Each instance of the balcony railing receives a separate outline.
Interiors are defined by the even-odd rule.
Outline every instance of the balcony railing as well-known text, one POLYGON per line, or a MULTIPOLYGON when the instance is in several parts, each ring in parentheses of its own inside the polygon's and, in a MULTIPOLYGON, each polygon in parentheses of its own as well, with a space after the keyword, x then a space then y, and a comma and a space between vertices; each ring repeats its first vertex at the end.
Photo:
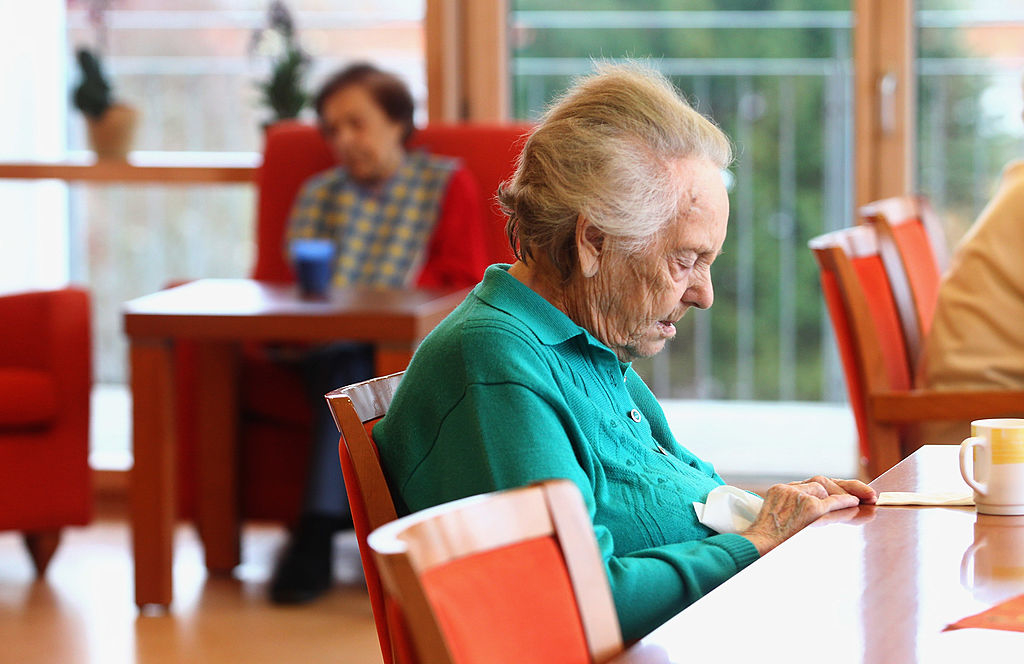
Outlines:
MULTIPOLYGON (((672 42, 711 43, 709 57, 652 57, 650 63, 671 78, 696 107, 716 120, 733 140, 737 152, 732 174, 730 229, 724 252, 713 270, 717 296, 712 310, 687 314, 668 353, 637 365, 660 397, 692 398, 842 401, 845 389, 807 240, 817 234, 853 223, 852 13, 846 11, 521 11, 512 13, 514 51, 511 62, 515 108, 522 114, 533 115, 574 76, 592 70, 592 55, 614 60, 619 54, 599 45, 617 31, 630 31, 631 58, 672 42), (776 44, 798 32, 815 36, 802 54, 796 46, 777 46, 777 57, 751 57, 739 47, 716 49, 716 43, 771 33, 776 44), (582 35, 593 35, 596 47, 575 54, 571 49, 584 41, 582 35)), ((1021 149, 1020 113, 996 112, 998 100, 1020 99, 1021 58, 980 57, 948 38, 949 30, 1024 24, 1024 12, 919 11, 918 27, 946 36, 928 41, 933 52, 919 58, 919 190, 930 196, 949 224, 949 241, 954 242, 987 201, 1001 166, 1021 149), (1000 122, 986 122, 995 112, 1000 122)))

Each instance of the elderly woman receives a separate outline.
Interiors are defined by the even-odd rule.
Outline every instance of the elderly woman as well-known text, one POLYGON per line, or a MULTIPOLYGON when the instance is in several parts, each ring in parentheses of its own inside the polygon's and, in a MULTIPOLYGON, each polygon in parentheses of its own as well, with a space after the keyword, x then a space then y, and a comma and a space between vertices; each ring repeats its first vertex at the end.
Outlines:
MULTIPOLYGON (((334 286, 362 285, 386 288, 407 287, 467 287, 477 282, 487 265, 479 193, 472 175, 458 160, 405 149, 413 128, 413 98, 400 78, 362 62, 345 68, 328 79, 314 101, 320 127, 340 164, 310 178, 303 187, 290 218, 288 239, 318 237, 335 242, 334 286)), ((329 588, 332 576, 332 535, 338 530, 352 526, 337 458, 338 433, 321 396, 333 388, 372 377, 373 359, 370 347, 359 344, 336 344, 312 350, 278 351, 279 360, 299 364, 315 417, 303 510, 290 541, 278 563, 269 590, 275 603, 301 603, 317 598, 329 588)))
POLYGON ((728 200, 721 173, 731 158, 728 139, 710 122, 688 106, 662 76, 635 66, 602 66, 597 74, 581 81, 551 107, 527 141, 515 174, 498 195, 509 216, 508 231, 519 261, 510 266, 492 265, 472 294, 422 343, 388 412, 375 431, 390 484, 402 511, 414 511, 461 497, 551 478, 569 478, 580 488, 594 525, 625 639, 641 637, 822 514, 875 499, 873 490, 859 482, 822 478, 770 488, 755 524, 742 534, 717 534, 699 523, 691 506, 724 482, 710 464, 694 456, 674 438, 659 403, 631 367, 632 360, 657 354, 675 334, 675 324, 690 307, 709 308, 713 298, 710 270, 726 236, 728 200))

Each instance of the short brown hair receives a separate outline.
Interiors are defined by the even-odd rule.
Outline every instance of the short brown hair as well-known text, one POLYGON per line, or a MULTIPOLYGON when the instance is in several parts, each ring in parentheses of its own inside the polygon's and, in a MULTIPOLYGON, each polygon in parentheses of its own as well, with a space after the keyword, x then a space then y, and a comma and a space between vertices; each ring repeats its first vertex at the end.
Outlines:
POLYGON ((406 85, 397 76, 381 70, 369 63, 355 63, 332 75, 322 86, 315 99, 314 105, 319 121, 323 123, 323 110, 329 98, 339 91, 354 85, 364 86, 374 101, 390 120, 403 126, 402 143, 406 143, 414 130, 413 119, 414 105, 412 97, 406 85))

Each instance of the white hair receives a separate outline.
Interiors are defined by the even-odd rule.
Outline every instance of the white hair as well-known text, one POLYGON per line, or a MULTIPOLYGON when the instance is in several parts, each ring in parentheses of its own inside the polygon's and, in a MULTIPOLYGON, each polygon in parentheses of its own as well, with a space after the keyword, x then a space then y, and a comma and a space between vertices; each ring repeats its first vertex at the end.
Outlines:
POLYGON ((552 104, 526 142, 513 177, 500 188, 497 198, 508 216, 507 233, 517 258, 528 262, 538 250, 546 253, 565 279, 571 275, 575 261, 575 227, 577 216, 583 214, 596 228, 617 241, 627 251, 641 250, 677 214, 684 184, 674 174, 673 162, 687 158, 706 159, 723 169, 733 160, 729 140, 714 123, 693 109, 663 75, 644 65, 598 63, 594 74, 582 78, 552 104))

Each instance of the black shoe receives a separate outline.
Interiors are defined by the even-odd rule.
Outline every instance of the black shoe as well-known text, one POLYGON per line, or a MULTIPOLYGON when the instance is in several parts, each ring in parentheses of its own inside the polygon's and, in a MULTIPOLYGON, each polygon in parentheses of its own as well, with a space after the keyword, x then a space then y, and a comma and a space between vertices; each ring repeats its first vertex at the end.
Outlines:
POLYGON ((330 588, 332 581, 332 545, 333 535, 340 530, 351 527, 351 520, 317 514, 308 514, 302 516, 288 544, 275 569, 269 589, 270 600, 276 604, 297 604, 310 602, 321 596, 330 588))

